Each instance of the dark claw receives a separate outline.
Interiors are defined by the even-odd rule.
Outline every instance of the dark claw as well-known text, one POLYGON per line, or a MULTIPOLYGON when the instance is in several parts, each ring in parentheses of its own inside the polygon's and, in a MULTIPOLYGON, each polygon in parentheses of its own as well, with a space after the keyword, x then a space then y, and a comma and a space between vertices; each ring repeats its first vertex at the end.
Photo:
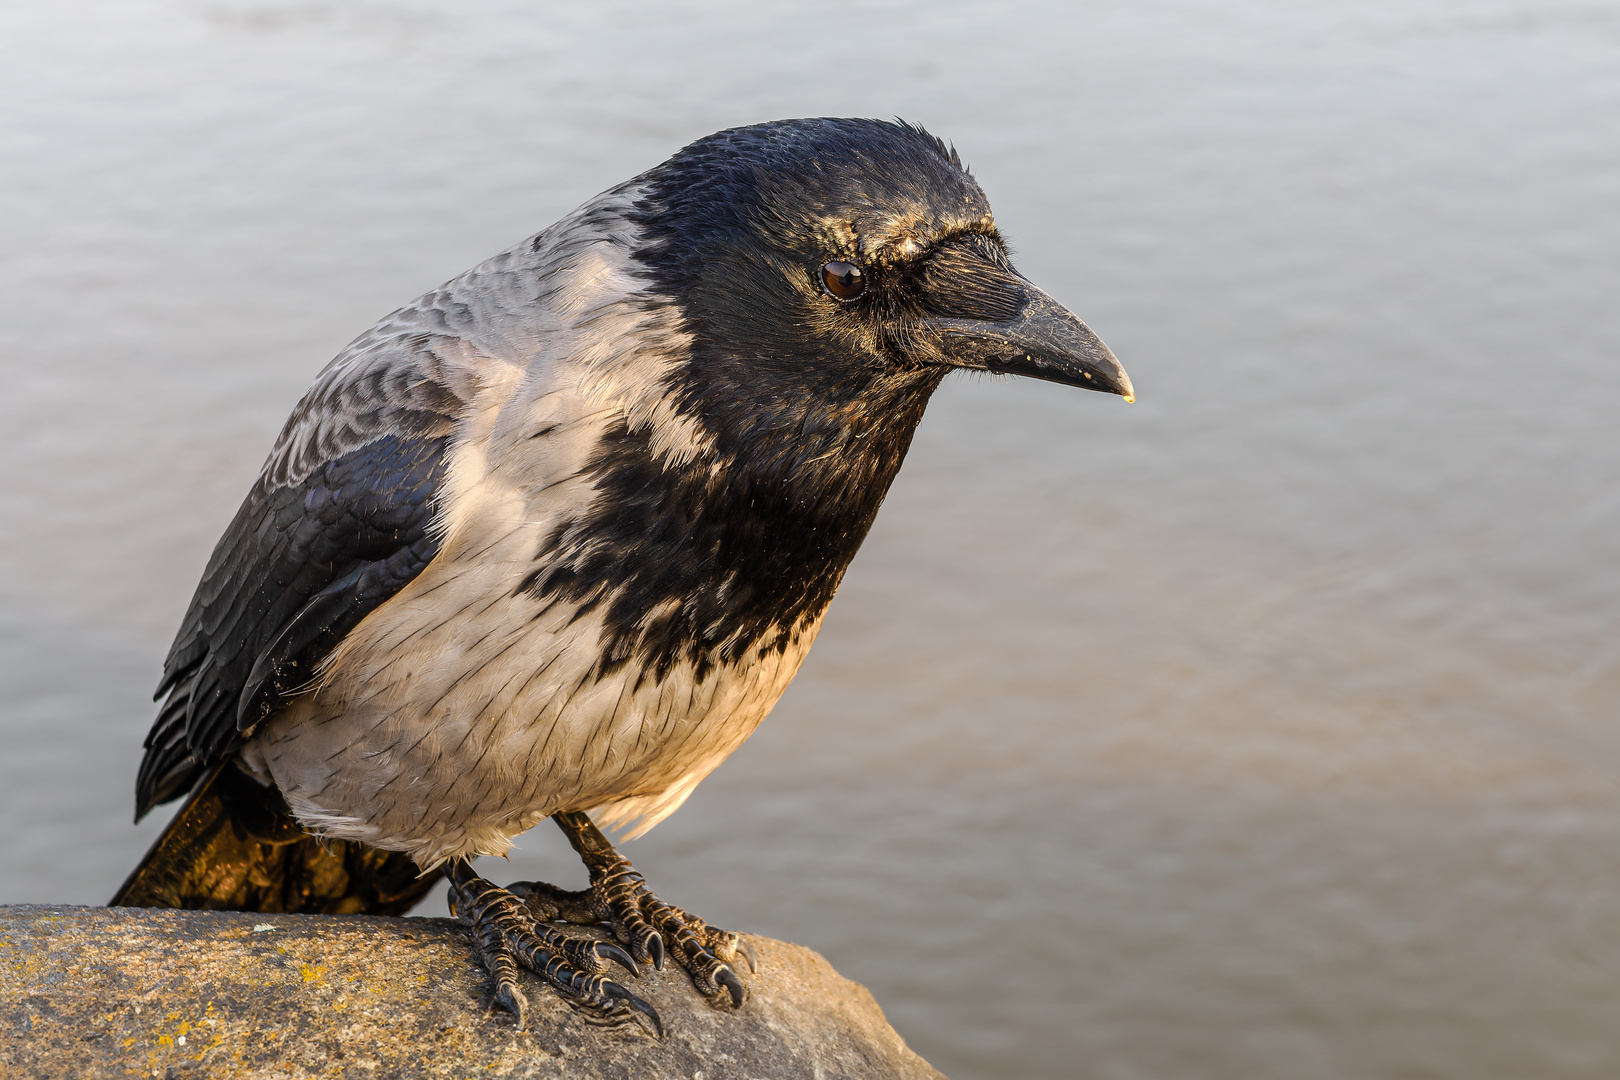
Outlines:
POLYGON ((666 955, 665 945, 661 934, 654 932, 646 942, 647 950, 650 954, 655 970, 662 972, 666 955))
POLYGON ((526 999, 520 990, 515 990, 498 992, 496 996, 496 1003, 513 1015, 516 1021, 516 1027, 519 1032, 526 1030, 526 1022, 527 1004, 526 999))
POLYGON ((642 1014, 651 1022, 655 1036, 662 1040, 664 1032, 661 1021, 655 1009, 647 1002, 620 985, 611 981, 604 981, 601 985, 601 990, 607 997, 621 1001, 642 1014))
POLYGON ((746 991, 738 976, 727 966, 721 966, 715 974, 715 981, 726 988, 729 992, 733 1007, 741 1007, 746 997, 746 991))
POLYGON ((739 937, 736 943, 736 949, 744 958, 748 964, 751 974, 757 975, 758 969, 757 957, 754 948, 750 942, 743 938, 739 937))
POLYGON ((594 947, 594 951, 597 956, 617 962, 634 976, 639 977, 641 973, 632 956, 618 945, 611 942, 604 941, 597 943, 594 947))

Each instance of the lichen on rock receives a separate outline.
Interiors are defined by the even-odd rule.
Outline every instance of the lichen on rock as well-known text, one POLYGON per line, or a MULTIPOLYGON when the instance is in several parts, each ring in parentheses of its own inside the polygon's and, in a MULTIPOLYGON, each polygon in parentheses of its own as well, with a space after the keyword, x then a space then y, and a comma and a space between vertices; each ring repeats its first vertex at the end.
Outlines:
POLYGON ((519 1033, 509 1016, 490 1008, 488 982, 461 925, 453 920, 72 907, 0 906, 0 1075, 10 1078, 147 1076, 168 1078, 525 1077, 711 1080, 858 1077, 937 1080, 940 1075, 907 1048, 864 987, 840 977, 822 957, 802 947, 753 936, 761 971, 749 981, 750 999, 740 1011, 718 1010, 695 991, 679 968, 645 972, 633 987, 660 1011, 667 1035, 659 1041, 638 1027, 600 1028, 535 982, 529 982, 530 1029, 519 1033))

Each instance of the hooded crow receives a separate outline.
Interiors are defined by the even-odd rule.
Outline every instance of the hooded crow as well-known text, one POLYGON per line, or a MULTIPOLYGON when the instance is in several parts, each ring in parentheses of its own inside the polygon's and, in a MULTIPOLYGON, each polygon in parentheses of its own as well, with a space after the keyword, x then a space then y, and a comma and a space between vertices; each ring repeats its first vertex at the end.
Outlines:
POLYGON ((1132 397, 1131 383, 1111 352, 1081 321, 1014 270, 983 193, 954 151, 916 125, 855 119, 801 119, 736 128, 711 135, 378 322, 331 361, 293 411, 245 501, 216 547, 168 657, 137 786, 137 812, 190 795, 113 904, 276 911, 403 913, 442 875, 506 1008, 524 1023, 519 963, 598 1020, 659 1022, 651 1006, 605 975, 609 964, 680 963, 705 996, 738 1007, 747 995, 736 966, 754 959, 742 939, 659 900, 587 815, 637 836, 667 816, 754 730, 793 678, 902 461, 931 394, 953 368, 1014 374, 1132 397), (574 893, 536 882, 497 888, 470 867, 550 816, 589 868, 590 887, 574 893), (607 924, 620 944, 567 931, 566 924, 607 924))

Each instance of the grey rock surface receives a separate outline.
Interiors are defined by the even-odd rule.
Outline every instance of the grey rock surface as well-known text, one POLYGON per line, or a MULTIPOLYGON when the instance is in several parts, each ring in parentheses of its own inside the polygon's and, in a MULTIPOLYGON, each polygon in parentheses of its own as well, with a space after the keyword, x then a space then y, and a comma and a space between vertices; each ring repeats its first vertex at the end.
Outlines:
POLYGON ((449 920, 0 905, 0 1074, 11 1080, 37 1077, 282 1078, 413 1077, 674 1078, 701 1080, 871 1077, 939 1080, 940 1075, 904 1045, 866 989, 838 975, 820 955, 795 945, 752 937, 761 965, 743 1009, 732 1013, 711 1006, 673 965, 627 982, 659 1010, 667 1033, 660 1041, 636 1027, 597 1027, 531 979, 524 984, 531 1003, 529 1031, 518 1032, 508 1015, 490 1009, 488 982, 459 923, 449 920))

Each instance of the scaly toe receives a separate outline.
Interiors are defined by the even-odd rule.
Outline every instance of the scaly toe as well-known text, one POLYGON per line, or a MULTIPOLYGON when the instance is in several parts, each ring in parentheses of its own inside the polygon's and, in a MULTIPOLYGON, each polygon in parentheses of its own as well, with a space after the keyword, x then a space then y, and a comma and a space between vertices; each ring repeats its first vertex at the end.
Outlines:
POLYGON ((747 989, 730 965, 741 955, 741 939, 731 932, 712 927, 701 920, 646 893, 643 902, 648 918, 671 944, 673 957, 690 975, 696 988, 708 998, 715 998, 725 989, 732 1007, 740 1007, 747 998, 747 989))
POLYGON ((648 889, 642 876, 624 859, 584 812, 566 811, 552 815, 590 872, 589 900, 546 886, 532 886, 527 894, 530 905, 544 904, 534 910, 575 912, 560 917, 605 922, 637 962, 651 962, 656 970, 662 970, 666 960, 672 960, 686 971, 698 991, 719 1006, 740 1007, 747 999, 747 988, 735 969, 744 958, 753 973, 759 968, 752 946, 731 932, 715 927, 661 900, 648 889))
POLYGON ((553 925, 536 923, 528 906, 518 896, 477 876, 463 863, 450 873, 457 917, 471 928, 473 941, 494 983, 494 1002, 513 1015, 520 1030, 526 1028, 528 1003, 516 979, 519 962, 547 983, 568 1003, 583 1010, 593 1022, 620 1024, 639 1016, 648 1017, 658 1035, 663 1030, 652 1006, 602 975, 611 960, 622 965, 635 976, 640 972, 632 955, 615 943, 570 935, 553 925))

